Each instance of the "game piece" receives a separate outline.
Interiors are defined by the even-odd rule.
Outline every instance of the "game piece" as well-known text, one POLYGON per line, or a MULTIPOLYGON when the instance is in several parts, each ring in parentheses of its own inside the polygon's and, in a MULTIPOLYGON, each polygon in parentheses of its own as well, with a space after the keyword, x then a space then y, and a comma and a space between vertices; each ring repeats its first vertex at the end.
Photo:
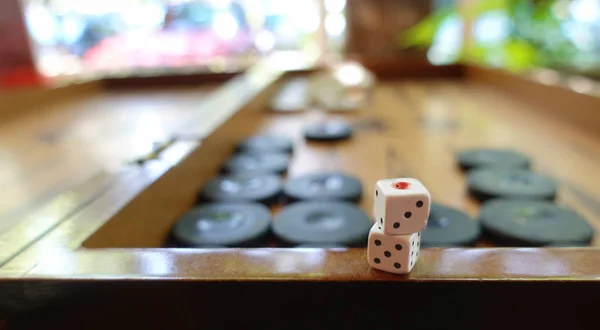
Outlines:
POLYGON ((248 175, 244 174, 237 174, 233 175, 226 175, 220 176, 208 181, 200 193, 199 200, 201 202, 205 201, 214 202, 257 202, 269 205, 278 202, 282 188, 282 180, 278 175, 274 174, 248 175))
POLYGON ((528 157, 514 150, 500 149, 469 149, 458 152, 456 156, 459 164, 464 170, 468 170, 481 167, 504 168, 529 169, 530 165, 530 161, 528 157))
POLYGON ((536 247, 565 242, 574 242, 589 243, 594 235, 594 231, 587 221, 574 211, 556 205, 547 201, 492 200, 483 204, 480 213, 481 224, 485 234, 491 239, 505 246, 531 246, 536 247))
POLYGON ((251 246, 257 245, 269 232, 271 220, 270 210, 265 205, 254 203, 215 203, 198 206, 184 215, 178 220, 173 228, 173 237, 184 246, 226 246, 230 247, 251 246))
POLYGON ((374 213, 375 220, 382 228, 385 234, 390 235, 402 235, 415 233, 421 231, 426 227, 430 209, 430 193, 422 183, 416 179, 412 178, 381 179, 376 183, 374 201, 374 213))
POLYGON ((484 201, 493 198, 515 199, 522 200, 554 200, 557 193, 557 183, 552 178, 526 170, 512 169, 493 169, 483 168, 470 171, 467 176, 467 185, 472 196, 480 201, 484 201))
POLYGON ((273 173, 282 174, 286 172, 290 161, 290 157, 288 154, 280 153, 272 153, 244 152, 236 154, 224 165, 223 172, 233 174, 239 173, 248 174, 254 174, 273 173))
POLYGON ((437 203, 431 203, 430 213, 427 226, 423 231, 421 241, 423 247, 441 247, 464 246, 473 246, 481 234, 481 230, 479 222, 474 220, 465 212, 437 203))
POLYGON ((283 84, 275 96, 271 99, 270 108, 271 111, 282 113, 287 112, 296 112, 305 110, 309 104, 309 81, 307 77, 294 77, 283 83, 283 84))
POLYGON ((293 141, 287 137, 272 135, 261 135, 257 136, 253 136, 242 142, 236 147, 236 151, 241 152, 257 152, 292 153, 294 145, 293 141))
POLYGON ((311 90, 312 98, 319 108, 329 112, 337 111, 346 112, 356 112, 366 109, 371 99, 374 85, 376 81, 376 77, 374 73, 366 69, 360 64, 348 62, 344 62, 335 65, 335 67, 318 73, 315 73, 311 80, 311 90))
POLYGON ((371 224, 368 215, 355 205, 347 202, 339 201, 308 201, 295 203, 283 208, 275 217, 272 227, 275 235, 282 241, 292 245, 305 244, 330 244, 350 246, 365 246, 371 224))
POLYGON ((313 244, 307 243, 309 244, 300 244, 294 247, 299 248, 346 248, 346 246, 338 244, 313 244))
POLYGON ((372 268, 396 274, 405 274, 410 272, 416 264, 419 256, 421 234, 418 232, 412 234, 402 235, 391 235, 385 234, 379 223, 375 223, 370 230, 368 238, 368 249, 367 247, 368 262, 372 268))
POLYGON ((307 140, 320 141, 337 141, 349 139, 353 135, 353 130, 351 126, 347 123, 342 121, 327 121, 327 122, 312 124, 309 125, 305 128, 304 135, 307 140))
POLYGON ((350 175, 339 172, 322 172, 303 175, 288 179, 283 188, 283 193, 288 201, 311 200, 344 200, 352 202, 356 202, 360 200, 362 195, 362 185, 359 179, 350 175))

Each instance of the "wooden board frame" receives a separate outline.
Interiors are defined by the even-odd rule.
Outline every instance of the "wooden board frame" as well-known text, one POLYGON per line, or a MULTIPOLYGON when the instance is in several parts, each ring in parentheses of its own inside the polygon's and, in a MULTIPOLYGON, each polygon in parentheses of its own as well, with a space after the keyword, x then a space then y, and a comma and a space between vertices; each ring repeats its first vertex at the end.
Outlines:
MULTIPOLYGON (((231 146, 241 138, 258 129, 244 119, 255 115, 275 91, 277 81, 289 73, 284 69, 261 64, 231 80, 203 106, 220 106, 222 111, 213 118, 200 118, 180 130, 185 139, 175 142, 156 159, 139 166, 133 166, 84 184, 83 191, 96 184, 103 191, 92 200, 80 194, 82 205, 45 224, 47 229, 29 238, 14 231, 2 236, 2 243, 18 248, 0 260, 0 290, 6 293, 0 301, 0 316, 16 313, 10 320, 23 327, 50 322, 69 328, 107 328, 114 320, 125 319, 121 326, 157 328, 160 324, 139 320, 144 313, 158 313, 169 322, 169 327, 189 328, 195 314, 184 307, 204 308, 206 324, 241 325, 243 321, 227 319, 227 311, 240 306, 238 317, 246 321, 261 319, 256 312, 266 307, 279 311, 278 320, 295 320, 308 327, 315 317, 300 319, 292 312, 309 304, 314 308, 328 308, 332 316, 321 316, 322 324, 350 325, 369 324, 390 324, 403 316, 407 324, 437 327, 446 323, 448 317, 469 318, 468 327, 477 328, 477 322, 492 318, 496 320, 490 329, 514 325, 514 318, 524 318, 522 325, 558 327, 568 318, 583 322, 593 316, 588 307, 576 303, 584 295, 595 294, 600 278, 600 248, 479 248, 423 249, 418 267, 408 276, 395 276, 375 271, 368 267, 364 249, 286 249, 282 248, 236 249, 86 248, 84 242, 100 241, 110 246, 110 236, 99 236, 99 229, 130 218, 135 227, 142 220, 133 218, 146 203, 165 202, 167 213, 157 212, 156 217, 180 213, 193 203, 195 189, 208 179, 230 152, 225 146, 231 146), (511 319, 498 319, 498 311, 507 304, 511 304, 511 319), (398 311, 398 297, 415 299, 406 309, 398 311), (183 182, 176 193, 167 194, 165 188, 172 187, 174 181, 183 182), (198 178, 187 182, 183 178, 189 170, 198 171, 198 178), (284 295, 293 298, 289 305, 281 306, 276 302, 284 295), (437 310, 435 306, 439 308, 440 318, 427 318, 427 311, 437 310), (343 313, 359 313, 344 319, 343 313), (32 313, 25 317, 18 316, 25 311, 32 313), (71 313, 78 313, 79 317, 72 320, 71 313), (559 314, 553 320, 544 317, 559 314), (202 303, 195 299, 203 295, 202 303), (65 308, 48 307, 57 304, 65 308), (250 126, 236 126, 243 122, 250 126), (569 301, 574 304, 556 304, 569 301)), ((41 215, 28 220, 34 223, 44 220, 41 215)), ((159 228, 155 235, 164 233, 165 228, 159 228)))

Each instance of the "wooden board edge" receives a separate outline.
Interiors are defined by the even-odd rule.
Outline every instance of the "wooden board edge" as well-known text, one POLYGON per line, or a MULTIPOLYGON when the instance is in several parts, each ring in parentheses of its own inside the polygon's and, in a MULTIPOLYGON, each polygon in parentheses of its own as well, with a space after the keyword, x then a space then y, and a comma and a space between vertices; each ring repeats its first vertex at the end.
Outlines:
POLYGON ((600 281, 600 266, 597 262, 600 248, 428 248, 423 249, 417 264, 409 275, 396 275, 375 270, 369 267, 365 248, 320 249, 316 248, 250 248, 246 249, 90 249, 75 251, 59 251, 49 252, 41 263, 26 274, 26 278, 39 280, 58 279, 70 279, 107 281, 116 280, 179 280, 224 282, 229 281, 302 281, 317 282, 321 281, 344 282, 379 281, 406 282, 439 282, 524 281, 560 282, 571 281, 600 281))

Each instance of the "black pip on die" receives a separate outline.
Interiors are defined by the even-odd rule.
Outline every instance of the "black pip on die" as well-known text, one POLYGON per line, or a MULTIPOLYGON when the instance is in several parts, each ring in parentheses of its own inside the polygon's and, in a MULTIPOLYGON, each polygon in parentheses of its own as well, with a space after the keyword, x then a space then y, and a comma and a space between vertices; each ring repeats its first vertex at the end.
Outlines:
POLYGON ((420 247, 421 232, 426 226, 430 211, 431 198, 428 190, 420 181, 410 178, 383 179, 376 183, 374 209, 375 222, 370 230, 367 255, 369 264, 373 268, 396 274, 405 274, 411 271, 418 260, 420 247))
POLYGON ((410 272, 413 268, 418 260, 420 247, 421 232, 405 235, 387 235, 376 225, 371 228, 369 235, 368 252, 370 266, 373 268, 392 273, 402 274, 410 272))
POLYGON ((420 181, 410 178, 401 178, 399 179, 386 179, 378 181, 375 188, 374 209, 374 217, 376 222, 381 226, 384 233, 388 235, 399 235, 415 233, 425 229, 430 210, 430 193, 420 181))

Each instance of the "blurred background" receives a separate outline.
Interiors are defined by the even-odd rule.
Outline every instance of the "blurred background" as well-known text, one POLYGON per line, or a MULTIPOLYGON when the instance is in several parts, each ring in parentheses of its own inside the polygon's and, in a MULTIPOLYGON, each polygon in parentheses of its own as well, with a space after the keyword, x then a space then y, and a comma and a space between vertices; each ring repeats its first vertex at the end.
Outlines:
POLYGON ((368 1, 354 0, 315 0, 293 1, 259 0, 9 0, 3 1, 0 20, 2 33, 0 47, 3 60, 0 69, 5 81, 35 81, 32 74, 15 67, 19 58, 31 57, 29 62, 42 77, 128 75, 160 69, 183 69, 212 72, 239 71, 272 52, 293 52, 315 56, 346 54, 371 58, 399 58, 424 53, 430 64, 439 65, 467 61, 519 71, 540 67, 546 67, 593 76, 600 76, 600 0, 397 0, 368 1))
MULTIPOLYGON (((221 86, 225 77, 200 86, 197 80, 179 89, 167 89, 185 75, 197 77, 226 76, 243 71, 267 56, 280 53, 294 55, 286 58, 315 58, 329 64, 344 59, 355 59, 378 74, 397 68, 418 73, 434 66, 452 66, 458 63, 470 63, 523 74, 544 68, 546 74, 538 76, 540 82, 558 84, 558 73, 587 76, 586 80, 578 80, 569 87, 576 92, 590 92, 592 79, 600 78, 600 0, 177 0, 1 0, 0 5, 0 179, 4 190, 0 195, 0 218, 52 196, 97 171, 115 163, 121 164, 153 150, 155 141, 165 141, 180 123, 195 117, 200 103, 221 86), (94 84, 74 84, 87 81, 169 75, 177 77, 152 92, 131 91, 127 93, 99 92, 94 84), (79 89, 58 88, 47 94, 48 87, 68 86, 79 89)), ((9 226, 3 219, 0 228, 9 226)))
POLYGON ((197 71, 223 72, 243 69, 267 54, 281 51, 314 54, 325 51, 340 52, 343 48, 346 27, 345 12, 346 0, 317 0, 295 1, 257 0, 229 1, 225 0, 122 0, 97 1, 93 0, 23 0, 21 4, 27 33, 31 42, 31 50, 37 70, 44 76, 51 77, 70 75, 122 75, 155 68, 192 68, 197 71))

